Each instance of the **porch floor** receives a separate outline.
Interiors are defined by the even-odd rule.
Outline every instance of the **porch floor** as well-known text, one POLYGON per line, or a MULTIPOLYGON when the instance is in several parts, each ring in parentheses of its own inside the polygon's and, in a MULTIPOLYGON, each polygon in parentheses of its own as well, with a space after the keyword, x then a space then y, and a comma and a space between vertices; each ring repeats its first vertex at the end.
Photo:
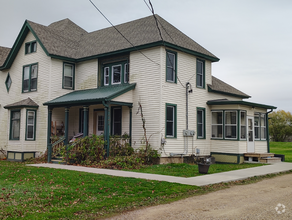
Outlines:
POLYGON ((272 153, 245 153, 244 156, 244 161, 246 162, 250 162, 267 163, 274 163, 281 162, 281 158, 279 157, 274 157, 274 154, 272 153))

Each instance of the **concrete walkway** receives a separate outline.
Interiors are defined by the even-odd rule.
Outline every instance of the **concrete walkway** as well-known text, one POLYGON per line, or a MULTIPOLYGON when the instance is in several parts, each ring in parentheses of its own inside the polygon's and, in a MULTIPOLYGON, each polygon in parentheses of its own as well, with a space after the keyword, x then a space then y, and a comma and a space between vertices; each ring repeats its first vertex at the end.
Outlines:
POLYGON ((129 177, 145 179, 162 181, 178 183, 182 184, 191 185, 201 186, 223 182, 235 181, 245 179, 250 177, 259 176, 287 171, 292 170, 292 163, 281 162, 270 165, 250 168, 231 171, 213 174, 208 174, 200 176, 187 178, 181 177, 168 176, 166 175, 150 174, 134 172, 106 169, 93 168, 87 167, 68 165, 53 164, 49 163, 43 164, 31 164, 26 166, 45 167, 50 168, 71 170, 76 171, 101 174, 124 177, 129 177))

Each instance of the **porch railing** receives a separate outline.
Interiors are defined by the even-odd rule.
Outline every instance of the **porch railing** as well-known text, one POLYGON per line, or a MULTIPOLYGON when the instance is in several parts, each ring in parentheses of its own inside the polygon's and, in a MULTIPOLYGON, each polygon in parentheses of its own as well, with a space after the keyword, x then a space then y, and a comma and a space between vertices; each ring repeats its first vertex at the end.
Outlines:
MULTIPOLYGON (((58 139, 53 143, 52 144, 52 158, 53 158, 60 154, 61 149, 64 145, 65 136, 60 136, 62 137, 58 137, 58 139)), ((53 139, 52 136, 51 139, 53 139)))

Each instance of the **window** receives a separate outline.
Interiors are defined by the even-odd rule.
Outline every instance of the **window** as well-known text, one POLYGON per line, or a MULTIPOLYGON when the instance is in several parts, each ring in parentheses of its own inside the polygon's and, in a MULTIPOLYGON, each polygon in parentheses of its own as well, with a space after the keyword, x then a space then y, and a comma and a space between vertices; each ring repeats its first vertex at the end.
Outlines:
POLYGON ((36 41, 34 41, 32 42, 26 43, 25 46, 25 54, 29 54, 37 51, 36 50, 37 45, 36 41))
POLYGON ((255 140, 260 140, 260 115, 259 113, 255 113, 254 118, 254 124, 255 136, 255 140))
POLYGON ((109 85, 109 67, 105 67, 104 70, 104 85, 109 85))
POLYGON ((228 139, 236 139, 237 137, 237 111, 225 111, 225 138, 228 139))
POLYGON ((103 66, 103 85, 106 86, 111 85, 115 85, 127 83, 129 82, 129 63, 128 63, 124 61, 124 62, 119 63, 107 64, 103 66))
POLYGON ((9 72, 5 81, 5 84, 6 86, 7 91, 8 93, 11 86, 12 82, 9 72))
POLYGON ((223 112, 221 111, 216 111, 212 112, 212 138, 218 138, 222 139, 223 137, 223 112))
POLYGON ((199 88, 205 88, 205 70, 204 65, 205 65, 204 61, 197 59, 196 76, 197 76, 196 79, 196 86, 199 88))
POLYGON ((169 137, 176 138, 176 105, 172 104, 166 104, 166 137, 169 137))
POLYGON ((264 113, 255 113, 254 118, 254 122, 255 136, 255 140, 266 140, 266 114, 264 113))
POLYGON ((116 66, 112 66, 112 77, 111 75, 112 80, 112 84, 119 84, 121 83, 122 67, 121 65, 114 65, 116 66))
POLYGON ((200 139, 205 139, 205 109, 201 108, 197 108, 197 138, 200 139))
POLYGON ((119 106, 118 108, 112 108, 112 135, 121 135, 122 133, 122 110, 119 106))
POLYGON ((129 83, 129 65, 127 62, 124 66, 124 83, 129 83))
POLYGON ((22 92, 26 92, 35 91, 37 90, 37 86, 38 68, 38 64, 32 64, 23 67, 23 83, 22 92))
POLYGON ((176 83, 176 53, 168 51, 166 53, 166 81, 169 82, 176 83))
POLYGON ((19 140, 20 138, 20 110, 11 110, 10 128, 10 140, 19 140))
POLYGON ((27 110, 26 128, 26 140, 35 140, 35 133, 36 117, 36 111, 34 110, 27 110))
POLYGON ((70 89, 74 90, 74 86, 75 82, 74 84, 75 70, 75 66, 74 64, 64 63, 63 66, 63 88, 66 89, 70 89))
POLYGON ((240 133, 240 139, 246 139, 246 130, 247 132, 246 123, 246 113, 245 111, 241 111, 240 114, 240 130, 241 128, 240 133))

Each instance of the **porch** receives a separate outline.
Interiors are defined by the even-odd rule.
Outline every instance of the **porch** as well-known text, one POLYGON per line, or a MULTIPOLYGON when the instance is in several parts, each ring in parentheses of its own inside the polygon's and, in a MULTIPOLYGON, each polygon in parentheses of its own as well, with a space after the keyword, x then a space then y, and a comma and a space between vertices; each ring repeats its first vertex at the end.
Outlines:
POLYGON ((129 98, 126 98, 126 101, 122 101, 116 98, 122 95, 128 93, 135 88, 136 84, 129 84, 127 85, 110 86, 93 89, 74 91, 45 103, 43 104, 48 106, 47 148, 48 152, 48 162, 51 162, 52 156, 52 146, 51 139, 53 128, 52 130, 52 125, 57 127, 61 125, 63 126, 64 140, 64 146, 68 145, 70 139, 77 134, 81 133, 83 137, 87 136, 91 134, 104 135, 106 154, 107 158, 109 155, 109 151, 110 135, 120 135, 127 133, 130 137, 130 143, 131 145, 132 127, 132 110, 133 104, 131 99, 133 94, 129 94, 129 98))

